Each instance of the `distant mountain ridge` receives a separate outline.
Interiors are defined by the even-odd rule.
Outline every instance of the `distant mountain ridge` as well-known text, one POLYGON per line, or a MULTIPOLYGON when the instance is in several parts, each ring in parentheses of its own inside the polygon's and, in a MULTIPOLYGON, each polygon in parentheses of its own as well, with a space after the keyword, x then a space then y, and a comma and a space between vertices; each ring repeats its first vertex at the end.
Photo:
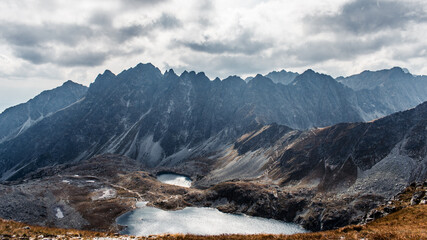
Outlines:
MULTIPOLYGON (((79 161, 101 153, 116 153, 136 159, 148 167, 173 166, 192 156, 200 156, 217 151, 232 143, 243 134, 267 124, 276 123, 289 126, 294 129, 304 129, 327 126, 343 122, 357 122, 373 120, 391 113, 413 107, 427 99, 427 92, 419 92, 417 98, 407 98, 407 92, 396 92, 397 99, 378 93, 378 88, 354 90, 327 75, 308 70, 297 76, 287 85, 276 83, 268 77, 258 75, 247 83, 239 77, 230 77, 223 80, 217 79, 211 81, 204 73, 184 72, 179 76, 172 70, 163 73, 151 64, 139 64, 135 67, 126 70, 117 75, 108 70, 98 76, 90 86, 83 98, 39 121, 11 140, 0 144, 0 173, 3 179, 18 178, 40 167, 71 161, 79 161), (392 100, 405 102, 394 106, 392 100)), ((400 88, 391 88, 396 91, 400 88)))
POLYGON ((343 78, 337 78, 338 81, 351 88, 357 91, 364 91, 368 90, 375 91, 379 98, 382 99, 386 107, 392 111, 398 111, 404 109, 411 108, 415 102, 423 102, 427 100, 425 94, 427 91, 427 76, 415 76, 411 74, 406 70, 399 67, 394 67, 390 69, 375 71, 365 71, 359 74, 343 78))
POLYGON ((14 106, 7 109, 2 113, 0 115, 0 143, 15 137, 19 135, 33 125, 47 116, 54 113, 59 110, 68 106, 85 96, 87 89, 87 87, 73 82, 69 80, 61 86, 54 89, 45 91, 25 103, 14 106))

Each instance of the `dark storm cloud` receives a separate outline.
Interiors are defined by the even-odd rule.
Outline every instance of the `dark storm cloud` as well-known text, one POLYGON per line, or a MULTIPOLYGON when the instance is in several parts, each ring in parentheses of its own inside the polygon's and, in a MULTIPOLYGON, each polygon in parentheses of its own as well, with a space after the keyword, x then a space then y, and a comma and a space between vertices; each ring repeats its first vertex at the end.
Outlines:
POLYGON ((254 40, 252 34, 246 31, 231 40, 222 41, 216 40, 210 40, 207 38, 201 42, 182 42, 181 44, 195 51, 204 52, 212 54, 220 54, 224 53, 239 54, 244 54, 249 55, 258 53, 273 46, 272 43, 268 41, 261 42, 261 41, 254 40))
POLYGON ((355 1, 345 4, 341 9, 339 13, 332 15, 310 15, 305 18, 305 23, 309 25, 311 31, 342 31, 359 34, 371 33, 387 29, 392 29, 403 28, 412 22, 427 22, 427 16, 423 9, 423 7, 413 2, 411 3, 393 0, 388 1, 356 0, 355 1))

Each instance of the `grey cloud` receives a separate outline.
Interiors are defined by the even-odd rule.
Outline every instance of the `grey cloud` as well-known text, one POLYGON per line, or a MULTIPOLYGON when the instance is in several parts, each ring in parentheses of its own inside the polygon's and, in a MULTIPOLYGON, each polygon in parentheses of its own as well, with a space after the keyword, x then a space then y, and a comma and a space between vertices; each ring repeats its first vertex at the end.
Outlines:
POLYGON ((89 19, 89 23, 96 25, 103 26, 112 26, 113 16, 115 15, 105 12, 95 12, 89 19))
POLYGON ((352 58, 355 58, 360 55, 376 52, 385 47, 391 46, 402 41, 402 40, 397 34, 385 34, 383 35, 374 36, 363 39, 362 38, 344 37, 340 37, 336 39, 326 40, 313 40, 302 43, 304 44, 297 45, 285 51, 285 55, 291 56, 295 59, 306 64, 311 64, 329 60, 331 59, 338 60, 348 60, 352 58))
POLYGON ((401 61, 406 61, 409 59, 418 58, 425 59, 427 56, 427 44, 425 43, 419 43, 418 45, 412 46, 403 46, 399 48, 394 48, 392 51, 392 55, 393 59, 401 61))
POLYGON ((42 64, 50 61, 51 57, 47 51, 41 51, 43 50, 37 48, 23 47, 19 46, 14 49, 15 55, 20 58, 28 61, 34 64, 42 64))
POLYGON ((4 39, 9 43, 14 45, 23 46, 31 46, 40 45, 47 42, 52 42, 61 43, 70 46, 74 46, 78 44, 81 40, 91 37, 93 35, 93 31, 89 27, 76 25, 72 24, 61 24, 63 25, 55 24, 31 25, 17 24, 8 22, 0 23, 0 36, 4 39))
POLYGON ((0 22, 0 37, 11 45, 18 46, 41 46, 49 43, 60 44, 73 47, 83 42, 81 41, 98 39, 103 37, 110 41, 117 43, 122 43, 136 37, 145 35, 159 27, 170 29, 180 26, 181 22, 178 19, 171 15, 164 14, 159 18, 147 25, 134 24, 120 27, 113 27, 111 20, 106 13, 95 13, 89 20, 89 25, 59 24, 46 23, 39 25, 31 25, 19 24, 8 22, 0 22))
POLYGON ((221 41, 205 39, 204 41, 200 42, 181 42, 181 44, 195 51, 204 52, 212 54, 232 53, 233 54, 244 54, 248 55, 255 54, 273 46, 269 41, 264 42, 253 40, 252 33, 245 31, 234 39, 226 41, 221 41))
POLYGON ((90 66, 88 67, 98 66, 102 64, 106 61, 109 56, 109 53, 105 52, 87 51, 79 52, 71 51, 73 52, 68 52, 61 54, 61 56, 57 58, 55 62, 59 65, 68 67, 83 66, 90 66))
POLYGON ((118 42, 122 43, 129 40, 133 38, 141 35, 149 31, 144 27, 140 25, 130 25, 132 26, 128 26, 122 27, 112 32, 111 36, 117 40, 118 42))
MULTIPOLYGON (((108 13, 104 12, 97 12, 89 20, 87 25, 63 24, 54 24, 46 23, 38 25, 29 25, 6 22, 0 22, 0 39, 8 43, 13 52, 16 57, 26 60, 34 64, 39 64, 50 63, 62 66, 96 66, 101 64, 113 54, 117 54, 117 57, 130 55, 131 53, 124 51, 120 51, 121 44, 126 42, 136 37, 146 36, 150 36, 150 32, 157 30, 158 28, 165 29, 171 29, 180 26, 181 22, 177 18, 172 15, 164 14, 150 23, 146 25, 135 24, 121 27, 114 27, 108 13), (64 53, 70 48, 78 49, 90 42, 105 43, 109 47, 103 52, 86 52, 76 53, 77 50, 64 53), (53 50, 50 46, 54 46, 53 50)), ((140 53, 142 49, 132 49, 140 53)))
POLYGON ((168 2, 170 0, 123 0, 121 1, 122 7, 122 8, 127 9, 135 9, 143 7, 148 7, 158 5, 162 3, 168 2))
POLYGON ((406 2, 394 0, 379 0, 375 1, 371 0, 356 0, 344 5, 338 14, 330 15, 313 15, 305 17, 305 23, 309 25, 310 30, 315 31, 343 31, 358 34, 372 33, 386 29, 390 29, 403 28, 411 22, 423 22, 427 21, 427 16, 422 7, 414 2, 406 2))
POLYGON ((105 62, 112 53, 107 52, 84 50, 70 50, 62 51, 58 54, 51 49, 43 47, 38 48, 24 47, 16 47, 14 50, 16 56, 29 62, 37 65, 47 63, 52 63, 56 65, 68 67, 81 66, 96 66, 100 65, 105 62))
POLYGON ((160 18, 155 21, 154 24, 154 25, 158 25, 166 29, 171 29, 179 27, 182 25, 181 21, 174 16, 169 14, 163 13, 160 18))

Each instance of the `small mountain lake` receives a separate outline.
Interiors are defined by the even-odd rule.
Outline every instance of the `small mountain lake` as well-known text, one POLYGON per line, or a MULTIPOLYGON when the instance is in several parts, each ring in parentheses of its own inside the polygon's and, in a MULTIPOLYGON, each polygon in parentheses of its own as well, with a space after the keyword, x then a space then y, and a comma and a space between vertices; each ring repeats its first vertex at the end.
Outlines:
POLYGON ((144 206, 122 215, 115 220, 118 224, 127 227, 120 233, 131 235, 142 236, 162 234, 168 233, 173 234, 177 233, 203 235, 236 234, 257 234, 261 233, 274 234, 288 234, 303 233, 307 231, 298 225, 292 223, 288 223, 276 220, 242 215, 223 213, 216 209, 212 208, 208 208, 188 207, 182 210, 172 211, 166 211, 151 207, 144 206))
POLYGON ((177 174, 173 173, 161 173, 157 175, 157 180, 158 180, 163 183, 180 186, 183 187, 191 187, 192 181, 190 178, 184 175, 177 174))

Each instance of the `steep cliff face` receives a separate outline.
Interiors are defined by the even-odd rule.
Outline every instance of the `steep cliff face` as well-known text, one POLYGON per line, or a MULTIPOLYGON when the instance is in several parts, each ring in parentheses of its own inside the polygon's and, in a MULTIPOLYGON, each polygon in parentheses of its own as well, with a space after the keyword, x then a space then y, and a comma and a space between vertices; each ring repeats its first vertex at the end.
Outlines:
POLYGON ((44 118, 74 103, 84 97, 88 88, 86 87, 68 80, 61 86, 54 89, 45 91, 35 97, 27 102, 7 109, 2 113, 0 115, 0 143, 11 139, 21 134, 33 125, 44 118))
POLYGON ((2 179, 14 179, 43 166, 87 159, 97 154, 114 153, 131 157, 151 168, 177 166, 186 159, 202 158, 222 150, 233 143, 243 134, 253 131, 266 124, 277 123, 296 129, 327 126, 342 122, 359 122, 363 120, 370 120, 394 111, 385 105, 375 90, 366 89, 355 91, 336 81, 329 76, 309 70, 295 77, 292 83, 286 85, 274 83, 271 79, 258 75, 247 83, 239 77, 232 77, 222 80, 209 80, 204 73, 185 72, 178 76, 171 70, 162 74, 159 69, 151 64, 140 64, 116 75, 108 70, 98 76, 87 92, 84 99, 45 117, 11 140, 0 144, 0 162, 2 179))

